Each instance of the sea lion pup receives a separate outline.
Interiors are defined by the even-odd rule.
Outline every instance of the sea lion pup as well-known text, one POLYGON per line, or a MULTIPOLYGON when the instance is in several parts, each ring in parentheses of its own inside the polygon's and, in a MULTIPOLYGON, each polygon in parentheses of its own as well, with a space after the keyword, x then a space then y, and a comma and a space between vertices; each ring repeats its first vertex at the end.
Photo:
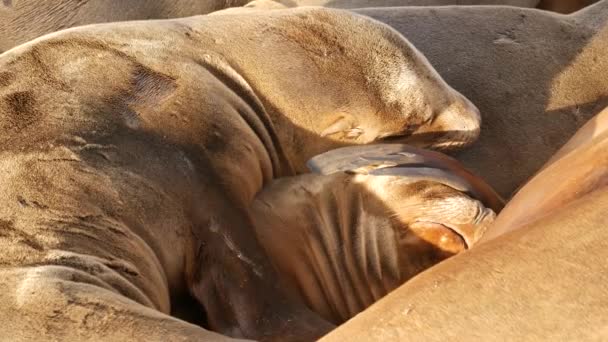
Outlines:
POLYGON ((46 1, 32 0, 5 0, 0 2, 0 53, 20 44, 49 33, 72 27, 90 24, 133 20, 164 19, 184 17, 208 13, 230 7, 245 5, 249 0, 127 0, 95 0, 91 1, 61 0, 46 1))
POLYGON ((606 286, 608 279, 608 219, 605 212, 608 202, 608 171, 605 166, 608 155, 608 109, 604 111, 584 126, 511 200, 490 227, 477 246, 464 255, 459 255, 421 274, 322 340, 338 341, 348 336, 356 336, 362 340, 437 341, 454 340, 565 340, 600 341, 608 338, 608 292, 606 286))
POLYGON ((309 174, 275 180, 256 196, 252 209, 257 235, 277 270, 283 285, 314 311, 333 323, 339 324, 350 318, 419 272, 450 256, 473 246, 496 216, 491 206, 500 211, 501 201, 482 180, 473 176, 454 161, 440 154, 399 145, 376 146, 344 148, 332 151, 312 159, 319 166, 319 159, 329 159, 329 163, 340 168, 334 168, 321 161, 321 172, 330 174, 309 174), (346 157, 337 160, 336 153, 346 157))
POLYGON ((201 305, 211 329, 228 335, 267 340, 313 339, 333 327, 300 304, 290 301, 279 287, 275 273, 256 237, 247 211, 255 195, 269 180, 306 171, 305 163, 311 156, 347 144, 362 144, 393 136, 410 136, 427 131, 446 131, 436 147, 470 144, 479 131, 479 114, 472 104, 444 83, 425 60, 403 37, 386 26, 350 12, 315 8, 202 16, 175 20, 102 24, 66 30, 25 44, 0 55, 0 221, 3 226, 1 259, 3 286, 2 311, 11 313, 13 320, 3 328, 3 336, 12 340, 53 335, 64 340, 122 340, 211 339, 205 330, 169 318, 172 299, 190 293, 201 305))
POLYGON ((368 9, 354 10, 390 25, 408 38, 431 62, 447 82, 476 104, 482 113, 484 124, 480 139, 475 145, 455 156, 467 167, 485 180, 504 197, 508 197, 529 178, 587 121, 608 105, 608 79, 602 76, 608 69, 608 2, 604 0, 571 15, 560 15, 545 11, 510 7, 460 7, 368 9))

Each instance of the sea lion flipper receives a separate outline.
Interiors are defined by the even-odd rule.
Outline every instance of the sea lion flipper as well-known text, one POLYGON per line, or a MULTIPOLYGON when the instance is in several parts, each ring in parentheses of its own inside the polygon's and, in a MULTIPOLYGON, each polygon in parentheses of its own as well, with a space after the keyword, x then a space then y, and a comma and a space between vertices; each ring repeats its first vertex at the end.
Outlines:
POLYGON ((447 171, 435 168, 400 166, 382 168, 373 170, 369 173, 372 175, 381 176, 397 176, 407 178, 412 181, 428 181, 437 182, 448 186, 461 192, 474 193, 475 191, 473 188, 465 179, 447 171))
POLYGON ((374 169, 391 166, 411 164, 424 164, 426 158, 414 152, 412 147, 401 144, 377 144, 373 145, 364 145, 346 147, 335 149, 315 156, 306 163, 307 167, 314 173, 326 174, 330 174, 338 172, 353 172, 358 173, 357 170, 374 169))

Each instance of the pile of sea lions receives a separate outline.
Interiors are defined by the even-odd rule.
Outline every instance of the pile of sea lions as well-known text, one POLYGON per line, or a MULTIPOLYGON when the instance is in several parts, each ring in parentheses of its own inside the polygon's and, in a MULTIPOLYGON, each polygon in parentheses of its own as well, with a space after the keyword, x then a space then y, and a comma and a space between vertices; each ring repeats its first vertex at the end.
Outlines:
POLYGON ((125 0, 6 0, 0 3, 0 312, 1 341, 219 341, 240 339, 265 341, 540 340, 603 340, 608 338, 608 219, 604 214, 608 205, 607 84, 603 76, 608 45, 608 1, 304 0, 125 0))

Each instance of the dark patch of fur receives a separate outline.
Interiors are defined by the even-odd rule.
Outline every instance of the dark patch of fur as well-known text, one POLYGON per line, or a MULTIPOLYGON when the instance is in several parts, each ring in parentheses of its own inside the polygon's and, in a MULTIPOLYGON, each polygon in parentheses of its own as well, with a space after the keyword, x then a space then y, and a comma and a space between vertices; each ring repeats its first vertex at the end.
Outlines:
POLYGON ((138 273, 136 269, 125 264, 124 264, 117 262, 109 261, 104 263, 106 266, 115 271, 121 274, 127 275, 130 276, 135 277, 139 276, 139 271, 138 273))
POLYGON ((5 72, 0 72, 0 87, 5 87, 9 85, 15 80, 15 76, 13 73, 5 72))
POLYGON ((132 74, 132 78, 131 82, 132 86, 132 94, 130 94, 127 100, 128 103, 135 106, 151 107, 152 108, 157 106, 164 101, 176 90, 177 86, 174 78, 171 77, 153 70, 139 63, 137 63, 132 74))
POLYGON ((212 123, 210 128, 210 132, 203 137, 204 141, 205 150, 210 153, 217 153, 225 150, 226 145, 225 140, 225 136, 222 132, 220 128, 216 123, 212 123))
POLYGON ((9 237, 16 240, 18 242, 26 245, 30 247, 35 250, 40 251, 45 248, 39 243, 35 237, 15 228, 13 222, 1 219, 0 220, 0 238, 5 237, 9 237))
POLYGON ((445 185, 429 181, 419 181, 412 184, 410 188, 413 192, 418 194, 422 201, 440 201, 450 197, 454 195, 457 191, 445 185))
POLYGON ((3 100, 7 107, 6 117, 4 119, 3 128, 9 130, 7 129, 21 130, 29 126, 39 120, 41 114, 36 105, 36 100, 33 92, 28 90, 29 91, 22 91, 14 92, 4 96, 3 100))

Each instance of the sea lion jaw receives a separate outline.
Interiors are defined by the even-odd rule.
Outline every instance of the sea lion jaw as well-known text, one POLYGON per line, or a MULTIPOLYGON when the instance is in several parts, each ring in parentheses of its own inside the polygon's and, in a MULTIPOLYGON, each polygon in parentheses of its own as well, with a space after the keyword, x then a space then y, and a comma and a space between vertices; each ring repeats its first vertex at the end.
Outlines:
POLYGON ((405 143, 417 147, 445 151, 461 149, 473 143, 479 137, 481 122, 480 110, 470 101, 459 93, 454 91, 454 100, 446 106, 438 111, 437 115, 431 115, 427 121, 416 126, 410 126, 400 131, 394 132, 379 132, 375 140, 381 142, 405 143))
POLYGON ((476 106, 463 96, 457 93, 460 98, 452 103, 438 114, 430 124, 421 127, 413 133, 407 141, 411 145, 419 147, 426 147, 443 151, 460 149, 469 145, 477 139, 480 133, 481 117, 480 113, 476 106))

